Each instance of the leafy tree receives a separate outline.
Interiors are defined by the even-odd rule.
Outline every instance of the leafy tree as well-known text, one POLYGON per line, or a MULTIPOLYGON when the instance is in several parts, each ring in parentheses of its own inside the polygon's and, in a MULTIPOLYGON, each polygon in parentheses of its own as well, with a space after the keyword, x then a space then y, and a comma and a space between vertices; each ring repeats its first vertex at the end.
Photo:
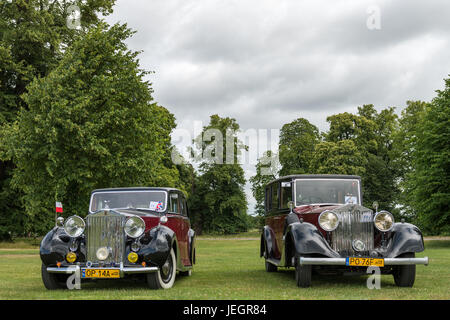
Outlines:
POLYGON ((412 200, 411 204, 415 209, 417 213, 417 221, 424 229, 427 232, 435 234, 443 233, 450 234, 450 192, 449 187, 450 183, 450 116, 450 78, 445 80, 445 90, 437 90, 437 95, 427 107, 422 121, 420 121, 416 135, 416 144, 413 150, 412 164, 414 169, 414 173, 408 175, 409 185, 411 186, 412 200))
POLYGON ((414 154, 417 149, 417 139, 426 109, 429 107, 429 103, 421 101, 407 101, 407 106, 402 111, 398 127, 393 134, 393 149, 392 149, 394 165, 397 168, 399 177, 398 185, 400 190, 396 199, 396 203, 400 208, 402 213, 402 217, 412 221, 417 215, 416 208, 412 206, 413 200, 413 194, 414 184, 410 183, 414 180, 415 172, 413 165, 415 155, 414 154))
POLYGON ((196 179, 192 202, 193 224, 197 232, 218 233, 226 234, 246 231, 249 224, 249 218, 247 214, 247 202, 244 190, 245 180, 244 172, 237 159, 241 149, 246 148, 237 137, 239 126, 234 118, 222 118, 217 115, 212 115, 208 126, 204 127, 200 136, 194 140, 197 148, 203 156, 202 161, 199 166, 200 176, 196 179), (230 138, 228 144, 226 140, 227 131, 230 138))
POLYGON ((310 168, 311 172, 318 174, 348 174, 363 175, 365 172, 365 167, 367 163, 366 159, 356 146, 352 140, 343 140, 336 142, 322 142, 316 145, 310 168))
MULTIPOLYGON (((21 108, 29 108, 21 95, 27 91, 27 85, 37 77, 44 77, 57 66, 64 52, 77 37, 81 37, 91 28, 97 25, 100 21, 99 14, 106 15, 111 13, 115 0, 89 0, 85 1, 71 0, 61 1, 39 0, 16 0, 10 1, 0 0, 0 126, 14 122, 21 108), (70 12, 68 8, 72 5, 78 5, 81 14, 80 28, 67 28, 67 19, 70 12)), ((10 160, 1 160, 0 165, 0 210, 3 214, 0 218, 0 239, 10 238, 10 233, 24 233, 24 226, 23 205, 18 199, 22 195, 10 186, 12 171, 16 165, 10 160)))
POLYGON ((399 193, 396 182, 399 174, 395 164, 395 154, 393 151, 393 135, 397 126, 397 117, 394 112, 394 108, 385 109, 378 113, 375 109, 373 105, 365 105, 358 108, 358 114, 343 113, 334 115, 327 118, 327 120, 330 124, 330 130, 324 134, 325 141, 330 142, 335 142, 350 140, 354 142, 354 145, 362 157, 366 159, 362 175, 364 198, 363 196, 364 205, 371 206, 372 202, 377 200, 384 209, 394 211, 395 196, 399 193))
POLYGON ((301 174, 309 172, 310 162, 315 146, 319 141, 319 131, 317 127, 313 125, 307 120, 303 118, 299 118, 290 123, 283 125, 283 126, 280 132, 279 151, 279 159, 282 167, 280 171, 280 176, 283 176, 291 174, 301 174))
POLYGON ((53 224, 54 201, 63 201, 66 214, 83 214, 87 213, 90 191, 96 188, 105 187, 158 185, 174 186, 179 183, 178 169, 170 161, 168 147, 170 143, 170 134, 175 125, 175 119, 166 109, 152 102, 150 82, 143 81, 148 72, 140 69, 137 57, 138 53, 129 51, 124 42, 133 33, 124 25, 115 25, 109 28, 104 24, 100 24, 74 43, 66 52, 56 68, 44 78, 37 78, 28 87, 28 92, 22 96, 28 108, 22 108, 15 123, 5 129, 2 141, 7 146, 3 156, 13 160, 17 167, 13 171, 12 185, 24 193, 23 200, 28 216, 26 230, 43 233, 53 224))
POLYGON ((272 151, 269 150, 264 153, 262 157, 258 159, 256 166, 256 174, 250 178, 251 188, 253 196, 256 199, 255 212, 259 217, 263 217, 265 214, 265 188, 268 183, 273 180, 276 179, 278 170, 277 166, 276 155, 273 154, 272 151))

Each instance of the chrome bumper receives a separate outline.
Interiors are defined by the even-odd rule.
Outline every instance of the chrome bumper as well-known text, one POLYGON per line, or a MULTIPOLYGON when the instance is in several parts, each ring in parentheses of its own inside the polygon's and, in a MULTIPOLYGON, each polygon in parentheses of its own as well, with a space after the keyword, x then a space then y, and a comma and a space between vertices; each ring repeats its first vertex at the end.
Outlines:
MULTIPOLYGON (((347 258, 314 258, 300 257, 299 261, 300 265, 341 265, 345 266, 347 258)), ((384 266, 395 265, 408 265, 417 264, 428 265, 429 261, 428 257, 422 258, 384 258, 384 266)))
POLYGON ((77 271, 81 272, 82 269, 99 269, 120 270, 120 277, 122 277, 126 274, 133 274, 150 273, 158 271, 158 267, 125 267, 121 265, 119 268, 115 267, 108 267, 100 268, 96 267, 94 268, 90 268, 83 266, 73 265, 75 266, 61 267, 47 267, 47 272, 51 273, 68 274, 72 274, 77 272, 77 271))

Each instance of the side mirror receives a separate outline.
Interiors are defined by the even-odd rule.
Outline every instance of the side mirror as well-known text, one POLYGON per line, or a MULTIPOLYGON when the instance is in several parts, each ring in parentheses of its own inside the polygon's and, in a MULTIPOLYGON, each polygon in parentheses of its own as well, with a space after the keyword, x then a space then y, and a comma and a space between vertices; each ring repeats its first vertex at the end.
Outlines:
POLYGON ((378 212, 379 203, 376 201, 374 201, 372 205, 372 206, 375 210, 375 212, 378 212))

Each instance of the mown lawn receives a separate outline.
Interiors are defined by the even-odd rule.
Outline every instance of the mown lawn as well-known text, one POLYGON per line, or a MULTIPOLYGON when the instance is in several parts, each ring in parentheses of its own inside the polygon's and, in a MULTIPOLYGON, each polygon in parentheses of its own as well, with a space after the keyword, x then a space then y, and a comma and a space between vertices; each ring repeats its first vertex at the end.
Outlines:
POLYGON ((312 288, 302 289, 295 286, 293 269, 281 270, 276 273, 267 273, 264 269, 264 260, 258 256, 259 250, 259 240, 204 240, 198 239, 197 244, 197 263, 192 277, 178 277, 172 289, 153 291, 148 289, 144 283, 129 281, 99 281, 82 284, 82 290, 67 290, 47 291, 41 281, 38 249, 28 246, 22 249, 15 246, 0 246, 0 299, 164 299, 168 300, 179 299, 240 299, 244 300, 283 299, 450 299, 450 241, 426 241, 426 251, 417 256, 429 255, 430 266, 417 266, 416 282, 413 288, 397 288, 391 275, 382 276, 381 289, 368 290, 366 286, 367 276, 313 276, 312 288))

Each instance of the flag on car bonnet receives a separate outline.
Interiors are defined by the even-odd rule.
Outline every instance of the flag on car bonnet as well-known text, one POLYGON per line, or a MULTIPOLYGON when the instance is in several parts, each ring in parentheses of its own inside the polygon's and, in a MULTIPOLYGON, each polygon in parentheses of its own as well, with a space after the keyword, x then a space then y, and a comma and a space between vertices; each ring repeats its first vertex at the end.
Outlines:
POLYGON ((61 202, 56 202, 56 212, 59 213, 63 213, 63 207, 61 202))

